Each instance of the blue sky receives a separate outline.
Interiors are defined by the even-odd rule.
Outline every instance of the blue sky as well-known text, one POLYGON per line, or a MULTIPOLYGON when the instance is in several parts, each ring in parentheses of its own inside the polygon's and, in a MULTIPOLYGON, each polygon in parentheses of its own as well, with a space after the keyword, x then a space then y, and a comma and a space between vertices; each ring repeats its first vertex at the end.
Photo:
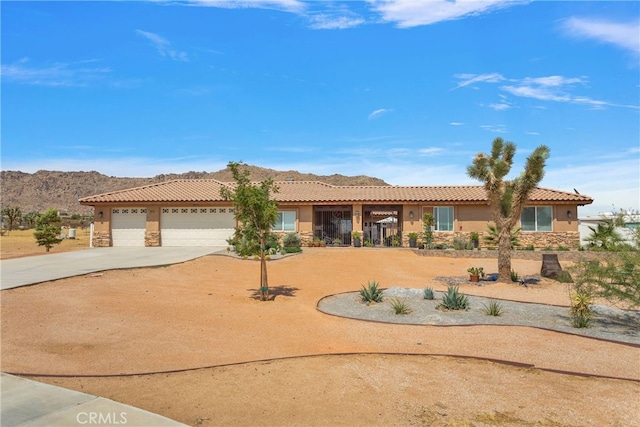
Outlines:
POLYGON ((161 173, 222 170, 231 159, 272 169, 321 174, 370 175, 395 185, 452 185, 477 183, 466 176, 466 167, 477 152, 488 152, 495 137, 515 142, 519 148, 512 175, 518 174, 527 155, 539 144, 549 145, 551 154, 542 186, 586 194, 596 199, 593 205, 580 209, 580 216, 618 209, 640 209, 640 2, 538 2, 405 0, 340 2, 284 0, 246 1, 199 1, 97 2, 1 2, 2 35, 2 169, 32 172, 39 170, 96 171, 115 176, 153 176, 161 173))

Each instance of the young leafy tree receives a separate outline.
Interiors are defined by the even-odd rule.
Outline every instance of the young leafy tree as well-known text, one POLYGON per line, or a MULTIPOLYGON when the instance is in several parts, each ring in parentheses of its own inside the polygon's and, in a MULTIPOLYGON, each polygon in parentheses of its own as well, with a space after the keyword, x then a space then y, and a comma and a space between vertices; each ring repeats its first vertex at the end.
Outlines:
POLYGON ((2 215, 4 220, 6 217, 6 224, 9 232, 13 230, 14 226, 19 224, 22 218, 21 208, 17 207, 8 207, 2 209, 2 215))
POLYGON ((56 209, 50 208, 43 214, 38 217, 36 221, 36 228, 34 232, 34 236, 39 246, 45 246, 48 253, 53 245, 58 244, 63 240, 59 238, 61 231, 61 225, 60 227, 61 220, 56 209))
POLYGON ((499 281, 509 283, 511 282, 511 234, 519 219, 522 210, 531 192, 543 178, 545 163, 549 156, 549 148, 544 145, 537 147, 526 160, 525 168, 518 178, 510 180, 504 179, 511 170, 516 149, 516 145, 511 142, 506 142, 501 138, 495 138, 492 144, 491 154, 478 153, 467 170, 468 176, 483 182, 489 200, 489 204, 498 234, 498 265, 499 281))
POLYGON ((234 239, 238 241, 258 241, 261 264, 260 296, 263 301, 268 300, 268 286, 266 260, 267 238, 277 219, 278 209, 278 203, 270 199, 271 193, 278 193, 278 188, 271 179, 264 180, 258 185, 252 183, 249 178, 250 172, 246 169, 241 171, 242 162, 229 162, 228 167, 231 171, 236 184, 234 188, 223 188, 220 193, 224 199, 233 202, 235 211, 235 217, 239 224, 235 231, 234 239))

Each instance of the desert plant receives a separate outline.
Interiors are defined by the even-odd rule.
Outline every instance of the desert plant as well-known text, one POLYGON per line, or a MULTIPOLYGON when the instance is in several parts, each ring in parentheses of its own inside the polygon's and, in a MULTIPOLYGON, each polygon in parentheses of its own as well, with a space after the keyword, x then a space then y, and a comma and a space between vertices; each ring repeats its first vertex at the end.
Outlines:
POLYGON ((590 307, 593 301, 593 298, 591 293, 583 291, 573 292, 571 296, 571 308, 569 313, 572 319, 572 325, 576 328, 585 328, 589 326, 590 321, 592 314, 590 307))
POLYGON ((573 289, 577 292, 584 293, 603 298, 615 303, 629 304, 633 306, 640 305, 640 251, 623 250, 623 251, 611 253, 606 257, 600 260, 580 260, 570 269, 575 282, 573 289))
POLYGON ((390 303, 392 307, 394 310, 395 314, 408 314, 412 312, 412 310, 410 306, 406 303, 406 299, 401 299, 397 297, 394 297, 390 299, 390 303))
POLYGON ((484 311, 487 315, 494 316, 501 316, 503 312, 502 306, 501 303, 495 300, 490 300, 488 305, 484 305, 484 311))
POLYGON ((369 304, 373 302, 377 303, 383 301, 383 292, 379 287, 379 283, 374 281, 369 281, 367 286, 363 285, 360 291, 361 300, 366 303, 369 304))
POLYGON ((511 281, 514 282, 519 282, 520 278, 518 274, 515 270, 512 269, 511 272, 510 277, 511 275, 511 281))
POLYGON ((479 245, 479 233, 474 231, 473 230, 470 234, 470 238, 473 248, 477 248, 479 245))
POLYGON ((338 238, 334 238, 336 239, 333 239, 332 244, 335 245, 340 245, 342 244, 342 240, 338 238))
POLYGON ((445 308, 451 310, 458 310, 467 309, 469 305, 468 297, 458 291, 458 286, 449 286, 446 294, 443 294, 442 301, 438 307, 445 308))
POLYGON ((289 248, 298 247, 298 249, 301 245, 301 241, 300 237, 297 233, 293 232, 286 234, 283 238, 283 246, 289 248))
POLYGON ((453 242, 453 246, 455 250, 470 250, 474 248, 473 243, 473 241, 464 239, 465 238, 454 238, 453 242))
POLYGON ((433 214, 429 213, 425 213, 423 216, 423 226, 424 234, 423 232, 425 249, 430 249, 433 242, 433 227, 435 223, 435 218, 433 214))
POLYGON ((434 293, 432 288, 430 287, 428 287, 424 289, 423 294, 424 299, 431 300, 435 299, 434 298, 434 293))
POLYGON ((467 269, 467 272, 471 275, 483 277, 484 275, 483 267, 471 267, 467 269))
POLYGON ((590 317, 581 315, 574 315, 576 316, 572 316, 572 326, 575 328, 585 328, 589 327, 591 319, 590 317))

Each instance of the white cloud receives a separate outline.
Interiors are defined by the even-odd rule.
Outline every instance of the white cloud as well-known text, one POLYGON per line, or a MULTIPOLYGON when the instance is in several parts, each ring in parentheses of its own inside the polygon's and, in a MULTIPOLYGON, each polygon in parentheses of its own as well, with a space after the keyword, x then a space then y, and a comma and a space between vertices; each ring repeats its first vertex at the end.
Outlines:
POLYGON ((181 52, 173 48, 171 42, 164 38, 154 33, 149 32, 137 29, 136 32, 143 37, 150 41, 151 43, 161 56, 168 57, 173 60, 180 61, 188 62, 188 56, 185 52, 181 52))
POLYGON ((496 103, 488 104, 489 107, 497 111, 504 111, 509 109, 513 107, 509 104, 504 102, 501 103, 496 103))
POLYGON ((424 156, 432 156, 443 153, 443 149, 438 147, 428 147, 430 148, 426 148, 420 149, 418 151, 419 155, 424 156))
POLYGON ((456 74, 454 77, 460 81, 456 87, 452 89, 452 90, 468 86, 477 83, 485 82, 486 83, 495 83, 500 82, 506 80, 501 74, 497 73, 488 73, 486 74, 456 74))
POLYGON ((310 16, 310 27, 313 29, 343 29, 352 28, 361 25, 366 21, 363 18, 354 16, 336 16, 331 14, 319 13, 310 16))
POLYGON ((256 8, 277 10, 294 13, 301 13, 307 8, 304 2, 296 0, 188 0, 188 4, 199 6, 225 8, 229 9, 250 8, 256 8))
POLYGON ((562 22, 562 27, 569 35, 580 38, 586 38, 615 45, 636 54, 640 54, 640 20, 632 23, 625 23, 603 20, 572 17, 562 22))
MULTIPOLYGON (((480 83, 496 83, 509 82, 499 87, 499 89, 517 97, 531 98, 543 101, 561 102, 586 105, 594 109, 602 109, 606 107, 616 107, 640 109, 640 105, 631 105, 617 104, 605 101, 593 99, 583 95, 575 95, 571 94, 577 84, 586 87, 588 81, 587 77, 568 77, 556 75, 537 77, 527 77, 520 79, 508 78, 498 73, 489 73, 485 74, 457 74, 453 77, 460 81, 451 91, 480 83)), ((506 98, 500 95, 504 102, 489 104, 487 106, 496 110, 505 110, 512 107, 511 103, 505 102, 506 98)))
POLYGON ((458 122, 450 122, 449 124, 452 126, 462 126, 466 123, 458 122))
POLYGON ((5 82, 11 82, 34 85, 45 86, 61 86, 65 87, 80 86, 86 86, 95 81, 103 78, 111 72, 111 69, 106 67, 88 67, 84 64, 98 62, 94 60, 82 61, 75 63, 57 63, 42 67, 28 67, 29 62, 28 58, 24 58, 11 65, 2 65, 0 68, 0 74, 5 82))
POLYGON ((480 128, 487 131, 495 133, 507 133, 507 130, 505 125, 481 125, 480 128))
POLYGON ((594 199, 594 203, 580 208, 580 216, 595 215, 601 212, 610 211, 612 206, 625 209, 632 208, 636 209, 640 208, 640 181, 638 177, 640 173, 640 167, 637 156, 633 158, 604 160, 599 158, 594 161, 577 165, 565 165, 557 167, 549 166, 541 186, 566 191, 572 191, 574 187, 581 193, 594 199))
POLYGON ((444 0, 386 0, 380 1, 366 0, 372 5, 372 9, 379 13, 384 21, 396 23, 398 27, 403 28, 434 24, 439 22, 457 19, 468 16, 474 16, 491 12, 495 10, 528 3, 528 1, 480 0, 469 1, 463 0, 454 1, 444 0))
POLYGON ((368 118, 369 120, 376 119, 389 112, 393 110, 389 109, 386 109, 382 108, 383 109, 379 109, 375 110, 369 114, 368 118))

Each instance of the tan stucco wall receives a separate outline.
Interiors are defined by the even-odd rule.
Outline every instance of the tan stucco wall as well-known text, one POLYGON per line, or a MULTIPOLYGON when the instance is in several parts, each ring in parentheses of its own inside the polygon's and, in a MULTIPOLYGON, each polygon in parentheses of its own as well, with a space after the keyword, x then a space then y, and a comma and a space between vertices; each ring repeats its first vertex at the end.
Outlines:
MULTIPOLYGON (((570 205, 555 205, 553 209, 553 232, 547 233, 521 233, 521 239, 524 245, 532 244, 537 247, 556 246, 560 245, 574 247, 578 244, 578 232, 577 207, 570 205), (571 211, 571 219, 567 213, 571 211)), ((478 232, 481 236, 482 247, 482 235, 486 234, 487 224, 493 222, 490 209, 485 205, 454 205, 454 232, 434 232, 435 243, 444 243, 451 244, 454 237, 466 238, 472 230, 478 232)), ((422 217, 424 213, 433 213, 433 207, 420 204, 403 204, 401 211, 401 225, 404 245, 408 246, 408 233, 413 232, 422 233, 423 229, 422 217), (410 211, 414 214, 411 219, 410 211)), ((107 205, 99 205, 95 207, 93 246, 98 247, 111 246, 111 209, 121 206, 107 205), (102 218, 98 215, 102 211, 102 218)), ((144 206, 135 206, 131 204, 126 205, 147 209, 145 241, 145 246, 161 246, 160 224, 161 212, 161 204, 151 204, 144 206)), ((297 220, 296 231, 304 241, 313 240, 313 205, 281 205, 279 210, 295 210, 297 220)), ((363 222, 368 220, 363 215, 363 204, 354 204, 352 208, 353 215, 352 219, 353 229, 359 231, 363 230, 363 222), (357 210, 361 215, 356 215, 357 210)), ((191 203, 183 206, 193 206, 191 203)), ((171 203, 176 206, 181 204, 171 203)))

